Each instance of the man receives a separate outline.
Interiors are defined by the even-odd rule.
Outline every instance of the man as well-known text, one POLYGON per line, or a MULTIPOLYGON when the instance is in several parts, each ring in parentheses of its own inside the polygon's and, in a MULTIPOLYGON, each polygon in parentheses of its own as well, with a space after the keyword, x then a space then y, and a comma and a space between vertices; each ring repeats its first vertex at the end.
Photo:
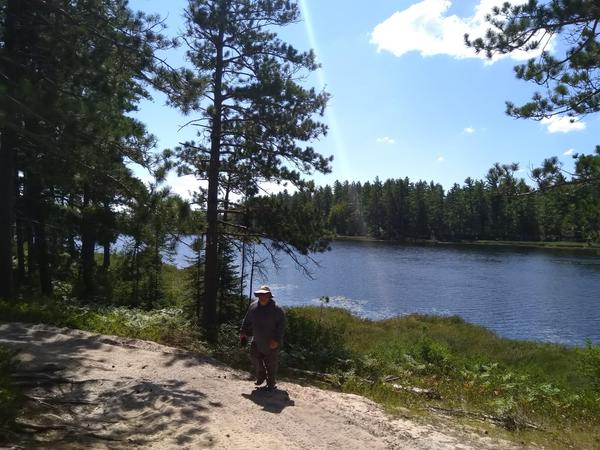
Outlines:
POLYGON ((259 299, 251 304, 243 321, 240 336, 241 344, 245 345, 249 336, 253 336, 250 348, 250 357, 255 371, 256 379, 255 384, 260 387, 266 379, 268 391, 275 389, 279 353, 282 343, 285 327, 285 314, 282 308, 276 304, 269 286, 263 285, 254 293, 259 299))

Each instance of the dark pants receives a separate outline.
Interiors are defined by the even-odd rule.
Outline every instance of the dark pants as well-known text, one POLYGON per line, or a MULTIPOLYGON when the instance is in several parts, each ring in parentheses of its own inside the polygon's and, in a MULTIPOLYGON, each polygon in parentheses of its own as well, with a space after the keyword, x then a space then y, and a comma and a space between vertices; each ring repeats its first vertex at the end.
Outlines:
POLYGON ((278 360, 279 348, 271 350, 267 353, 261 353, 258 349, 256 343, 252 342, 250 349, 250 357, 254 368, 257 381, 262 381, 266 379, 268 386, 275 386, 278 366, 278 360))

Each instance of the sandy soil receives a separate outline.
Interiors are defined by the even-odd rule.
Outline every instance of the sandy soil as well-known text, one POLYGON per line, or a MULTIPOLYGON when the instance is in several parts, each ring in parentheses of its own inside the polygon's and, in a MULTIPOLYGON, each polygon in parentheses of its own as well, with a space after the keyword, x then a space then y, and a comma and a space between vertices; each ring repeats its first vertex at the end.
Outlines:
POLYGON ((301 449, 468 449, 511 448, 510 444, 447 426, 426 425, 386 415, 377 404, 358 396, 327 391, 280 381, 277 391, 269 392, 255 389, 247 374, 224 366, 195 354, 149 342, 126 339, 40 325, 0 324, 0 342, 19 350, 20 367, 17 381, 28 387, 29 405, 20 422, 29 425, 28 432, 21 435, 13 448, 146 448, 301 449))

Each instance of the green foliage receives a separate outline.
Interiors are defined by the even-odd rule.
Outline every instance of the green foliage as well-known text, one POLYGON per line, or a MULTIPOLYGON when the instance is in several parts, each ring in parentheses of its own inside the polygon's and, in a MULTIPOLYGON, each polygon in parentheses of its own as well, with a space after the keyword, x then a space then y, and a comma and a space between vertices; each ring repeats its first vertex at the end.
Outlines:
POLYGON ((149 311, 123 307, 88 305, 83 305, 75 301, 53 300, 42 300, 32 302, 16 302, 0 300, 0 314, 6 321, 20 321, 38 323, 45 323, 57 326, 65 326, 100 333, 155 341, 165 343, 176 343, 183 345, 192 343, 198 336, 191 324, 185 317, 181 309, 173 307, 149 311))
POLYGON ((319 370, 313 361, 319 360, 321 370, 333 373, 329 380, 343 390, 365 395, 390 407, 408 407, 425 408, 430 405, 469 410, 499 417, 508 429, 517 431, 522 424, 531 422, 548 429, 565 446, 569 439, 580 440, 577 429, 592 433, 600 426, 600 397, 597 390, 599 361, 598 346, 588 345, 585 349, 567 348, 558 345, 502 339, 483 327, 472 325, 457 317, 439 317, 412 315, 380 321, 371 321, 354 317, 346 311, 333 308, 312 307, 308 308, 292 308, 287 315, 292 318, 290 343, 299 342, 308 347, 318 336, 319 324, 337 331, 333 342, 346 353, 342 356, 308 351, 309 359, 294 359, 292 366, 319 370), (397 385, 427 389, 436 393, 440 398, 432 400, 411 391, 394 389, 390 383, 384 381, 391 377, 397 385))
POLYGON ((476 52, 484 52, 489 59, 498 54, 506 54, 518 50, 541 50, 541 55, 530 59, 527 63, 516 66, 515 71, 517 77, 546 88, 545 96, 536 92, 531 101, 520 107, 507 102, 507 112, 516 117, 530 117, 541 119, 549 115, 566 113, 570 115, 594 113, 600 110, 600 98, 595 87, 600 79, 600 44, 596 27, 600 14, 597 3, 593 1, 571 0, 554 0, 550 2, 532 0, 523 4, 513 5, 507 2, 501 7, 495 7, 487 18, 491 26, 484 36, 471 41, 466 35, 466 44, 472 46, 476 52), (564 49, 565 54, 558 56, 544 48, 552 38, 559 42, 564 49))
MULTIPOLYGON (((134 161, 159 175, 164 164, 151 154, 156 139, 148 134, 144 126, 130 115, 141 99, 150 97, 145 88, 162 63, 153 54, 173 44, 160 34, 163 27, 160 18, 130 11, 126 0, 91 0, 84 2, 9 0, 4 2, 0 22, 0 34, 3 83, 12 94, 1 98, 3 117, 0 147, 15 164, 9 171, 20 174, 0 195, 0 210, 11 209, 11 218, 18 217, 16 223, 7 223, 23 238, 17 242, 18 278, 50 297, 55 280, 71 282, 74 272, 79 280, 72 285, 79 296, 89 300, 107 295, 100 272, 109 266, 109 247, 124 231, 119 212, 128 212, 135 201, 144 201, 144 184, 133 176, 127 164, 134 161), (101 269, 95 264, 96 245, 103 245, 106 255, 101 269)), ((12 247, 4 242, 0 259, 13 261, 12 247)), ((148 274, 157 280, 156 270, 149 266, 148 274)), ((12 240, 12 232, 2 233, 3 239, 12 240)), ((2 273, 1 279, 12 277, 2 273)))
POLYGON ((239 324, 226 324, 220 324, 217 342, 211 348, 211 354, 218 359, 234 367, 242 369, 248 369, 250 360, 248 353, 248 348, 241 347, 239 338, 240 326, 239 324))
POLYGON ((318 318, 304 315, 301 308, 287 310, 287 329, 283 348, 286 354, 286 361, 289 366, 299 368, 321 372, 329 372, 347 366, 352 355, 344 342, 345 328, 329 321, 323 322, 318 318))
POLYGON ((417 361, 422 361, 428 369, 442 374, 448 372, 452 367, 451 355, 449 349, 443 343, 437 342, 427 338, 425 338, 419 342, 411 352, 417 361))
POLYGON ((581 362, 581 369, 595 390, 598 392, 600 401, 600 344, 593 345, 591 341, 587 341, 585 349, 580 350, 581 362))

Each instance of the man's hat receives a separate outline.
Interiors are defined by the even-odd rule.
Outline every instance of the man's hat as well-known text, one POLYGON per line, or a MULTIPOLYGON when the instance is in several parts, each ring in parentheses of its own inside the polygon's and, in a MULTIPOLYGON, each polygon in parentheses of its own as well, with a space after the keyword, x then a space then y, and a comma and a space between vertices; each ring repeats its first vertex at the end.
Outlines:
POLYGON ((269 286, 267 285, 262 285, 259 289, 254 292, 255 295, 264 294, 268 293, 272 297, 273 295, 269 286))

